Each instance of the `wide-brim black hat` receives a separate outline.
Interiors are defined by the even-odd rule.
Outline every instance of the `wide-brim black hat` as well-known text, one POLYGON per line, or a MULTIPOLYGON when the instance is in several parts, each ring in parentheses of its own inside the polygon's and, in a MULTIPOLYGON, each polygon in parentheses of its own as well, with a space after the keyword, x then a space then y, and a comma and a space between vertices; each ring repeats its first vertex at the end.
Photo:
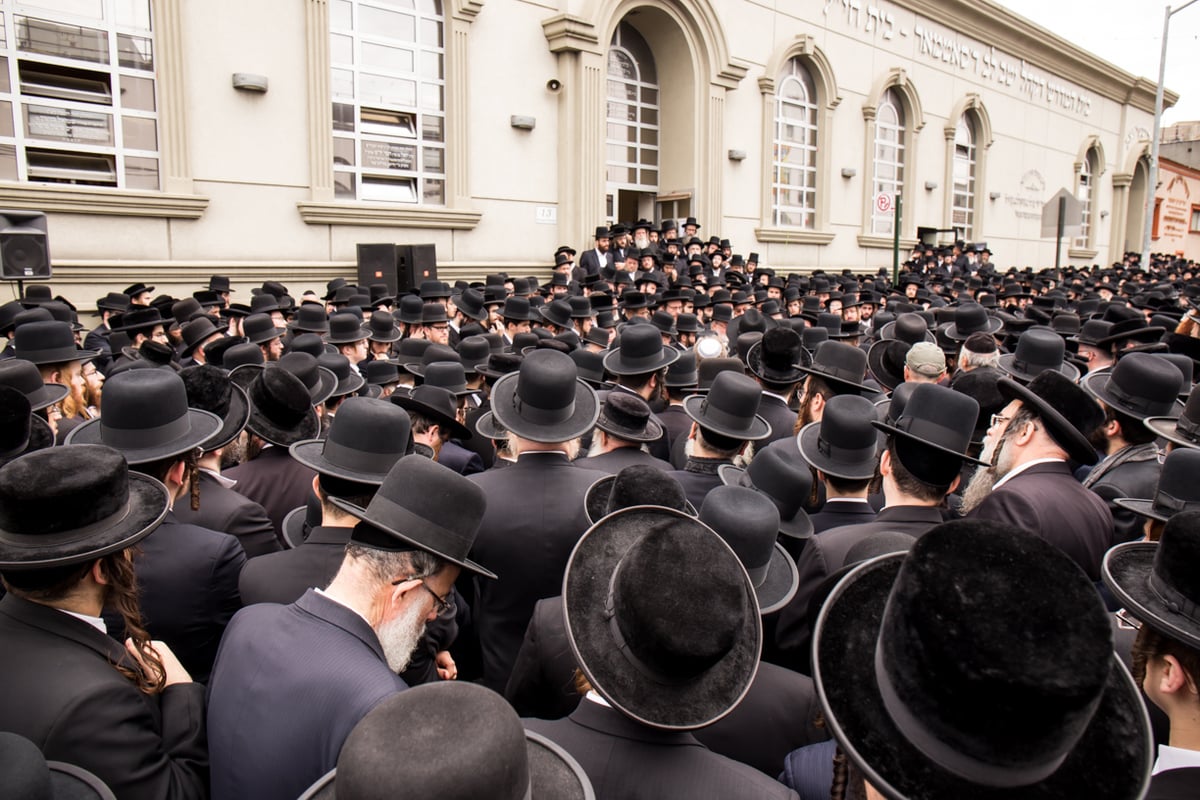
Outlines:
MULTIPOLYGON (((1126 394, 1113 380, 1113 374, 1121 362, 1115 366, 1093 372, 1087 375, 1080 381, 1080 385, 1091 395, 1117 411, 1140 420, 1151 416, 1160 417, 1174 417, 1182 412, 1183 406, 1177 399, 1178 392, 1172 394, 1170 411, 1162 413, 1168 403, 1166 399, 1153 401, 1145 397, 1132 396, 1132 393, 1126 394), (1134 404, 1140 402, 1149 403, 1154 402, 1159 406, 1151 413, 1147 413, 1147 405, 1139 409, 1134 404)), ((1138 365, 1152 363, 1161 370, 1162 366, 1161 360, 1149 361, 1153 356, 1127 356, 1127 358, 1147 359, 1147 361, 1138 361, 1138 365)))
MULTIPOLYGON (((590 485, 586 491, 584 500, 585 512, 589 525, 593 525, 606 515, 613 487, 616 480, 617 475, 605 475, 590 485)), ((684 499, 683 513, 693 517, 698 517, 698 511, 691 502, 684 499)))
POLYGON ((1200 649, 1200 624, 1194 615, 1190 618, 1180 613, 1178 601, 1187 599, 1156 576, 1154 567, 1161 543, 1137 541, 1117 545, 1107 552, 1102 564, 1102 578, 1105 585, 1112 591, 1118 602, 1135 618, 1162 634, 1178 641, 1193 649, 1200 649))
MULTIPOLYGON (((709 725, 727 715, 744 697, 756 674, 763 634, 752 584, 735 553, 714 531, 683 512, 652 506, 633 506, 606 516, 586 531, 573 550, 564 576, 562 593, 567 636, 579 666, 593 688, 625 716, 656 729, 691 730, 709 725), (747 614, 744 624, 739 625, 725 655, 683 682, 660 682, 642 673, 643 665, 634 663, 624 641, 618 641, 619 622, 610 607, 610 591, 625 556, 644 541, 666 536, 693 537, 697 546, 702 545, 730 569, 740 571, 747 614)), ((652 587, 655 593, 670 594, 673 574, 664 574, 659 585, 652 587)))
POLYGON ((1186 411, 1177 418, 1169 416, 1159 416, 1146 418, 1143 423, 1160 437, 1182 447, 1200 448, 1200 425, 1187 418, 1186 411))
MULTIPOLYGON (((671 347, 660 346, 656 351, 644 357, 632 358, 627 354, 623 354, 619 346, 608 351, 604 356, 604 368, 614 375, 631 375, 655 372, 669 366, 679 358, 681 352, 671 347)), ((656 342, 661 342, 661 335, 657 328, 648 325, 636 327, 653 331, 656 342)), ((633 328, 629 327, 621 334, 626 337, 633 328)))
MULTIPOLYGON (((780 534, 797 539, 807 539, 814 535, 814 523, 801 506, 791 518, 785 518, 781 516, 779 530, 780 534)), ((725 485, 736 485, 759 490, 754 484, 747 470, 730 464, 723 464, 718 466, 718 475, 725 485)))
POLYGON ((890 800, 924 797, 949 797, 994 800, 1054 800, 1065 797, 1141 798, 1149 778, 1152 744, 1146 712, 1137 687, 1115 653, 1101 701, 1079 741, 1054 773, 1039 782, 1007 789, 989 788, 953 773, 934 762, 897 727, 885 705, 877 673, 876 645, 889 594, 907 554, 883 555, 855 567, 837 584, 820 610, 813 636, 813 675, 827 725, 842 749, 871 785, 890 800))
POLYGON ((245 428, 251 413, 249 400, 244 390, 239 386, 231 383, 230 388, 229 408, 222 421, 222 427, 200 446, 207 452, 224 447, 233 441, 245 428))
MULTIPOLYGON (((875 447, 854 451, 858 457, 837 457, 828 445, 822 445, 820 440, 822 421, 806 424, 795 437, 796 444, 803 458, 814 468, 830 476, 847 480, 866 480, 874 477, 876 472, 882 447, 882 436, 877 435, 875 447)), ((843 448, 838 448, 840 455, 849 456, 851 452, 843 448)))
POLYGON ((889 391, 893 390, 905 381, 904 374, 905 358, 908 351, 911 347, 908 343, 897 340, 882 339, 872 344, 867 352, 869 372, 883 387, 889 391))
POLYGON ((1154 499, 1148 499, 1128 497, 1119 497, 1112 500, 1115 505, 1130 512, 1162 522, 1166 521, 1176 512, 1162 509, 1156 507, 1154 499))
POLYGON ((491 413, 504 428, 517 436, 537 442, 563 442, 579 437, 593 428, 599 415, 599 402, 595 390, 576 377, 573 405, 569 410, 561 409, 567 415, 557 414, 545 415, 544 420, 539 422, 543 409, 526 409, 516 393, 522 375, 519 371, 500 377, 494 385, 491 394, 491 413))
POLYGON ((509 432, 500 424, 495 419, 491 411, 486 411, 477 418, 475 422, 475 429, 478 434, 486 439, 497 440, 506 438, 509 432))
MULTIPOLYGON (((797 365, 797 369, 809 375, 815 376, 832 385, 833 389, 849 388, 859 392, 878 393, 878 389, 865 384, 863 375, 853 378, 847 375, 832 373, 829 368, 837 368, 838 365, 818 363, 815 353, 810 363, 806 365, 802 363, 797 365)), ((850 346, 837 342, 833 342, 839 346, 850 346)), ((826 342, 821 342, 816 350, 820 351, 820 345, 826 342)))
MULTIPOLYGON (((595 800, 595 793, 589 778, 579 763, 564 748, 536 732, 525 730, 529 769, 529 800, 595 800)), ((337 771, 335 767, 314 782, 297 800, 336 800, 337 771)))
POLYGON ((394 394, 387 398, 394 404, 406 410, 415 412, 435 422, 450 432, 451 438, 466 440, 472 438, 472 432, 454 417, 448 415, 441 409, 423 402, 407 394, 394 394))
MULTIPOLYGON (((272 403, 279 402, 266 391, 265 385, 258 385, 259 381, 268 380, 267 373, 280 368, 272 368, 255 370, 255 380, 250 383, 247 393, 251 400, 251 414, 246 427, 250 432, 271 444, 287 447, 297 441, 316 438, 320 431, 321 421, 312 403, 293 425, 283 423, 281 414, 277 420, 270 417, 272 403), (262 403, 255 400, 256 394, 262 398, 262 403)), ((285 370, 283 372, 308 393, 300 379, 285 370)))
POLYGON ((282 536, 284 545, 289 549, 294 549, 303 544, 306 538, 305 525, 306 527, 307 506, 300 506, 293 509, 286 514, 281 525, 282 536))
POLYGON ((115 429, 105 424, 112 414, 84 422, 70 431, 63 442, 67 445, 105 445, 119 450, 129 464, 134 465, 149 463, 186 453, 194 448, 204 445, 222 429, 224 422, 216 414, 188 407, 186 414, 187 422, 179 425, 179 435, 164 440, 159 430, 115 429))
POLYGON ((757 441, 771 437, 771 425, 760 414, 755 414, 744 429, 730 426, 724 419, 717 419, 709 408, 709 394, 711 390, 694 393, 684 399, 683 404, 685 412, 691 419, 702 427, 724 436, 739 440, 750 441, 757 441))
POLYGON ((1003 397, 1010 402, 1015 399, 1033 408, 1046 426, 1049 434, 1067 453, 1070 459, 1084 465, 1095 464, 1099 457, 1094 446, 1087 439, 1070 421, 1047 402, 1023 385, 1009 378, 1002 378, 997 381, 997 387, 1003 397))
MULTIPOLYGON (((751 346, 746 355, 746 362, 748 370, 759 378, 770 382, 783 384, 794 383, 804 379, 805 373, 793 363, 789 363, 787 370, 772 369, 764 364, 763 353, 763 339, 751 346)), ((797 333, 796 359, 804 363, 805 353, 799 345, 799 337, 797 333)))
POLYGON ((1000 354, 999 361, 1000 368, 1009 375, 1026 382, 1030 381, 1047 368, 1054 369, 1062 374, 1073 382, 1079 382, 1081 373, 1078 367, 1066 359, 1055 367, 1046 367, 1042 365, 1037 365, 1031 370, 1028 365, 1018 362, 1016 353, 1000 354))
MULTIPOLYGON (((163 484, 151 477, 127 470, 124 461, 115 467, 119 455, 108 447, 78 446, 69 448, 52 448, 28 454, 5 465, 3 481, 17 490, 7 498, 9 509, 0 515, 0 570, 43 569, 87 562, 132 546, 156 529, 169 509, 170 494, 163 484), (44 490, 47 474, 75 477, 69 478, 106 493, 102 502, 113 502, 122 482, 128 486, 128 501, 108 516, 73 529, 60 529, 37 534, 14 532, 13 527, 25 528, 19 517, 39 512, 50 498, 44 490), (96 482, 93 476, 106 472, 115 475, 110 481, 96 482), (23 500, 19 493, 28 493, 23 500)), ((81 489, 62 496, 62 500, 82 507, 102 500, 91 498, 81 489)))

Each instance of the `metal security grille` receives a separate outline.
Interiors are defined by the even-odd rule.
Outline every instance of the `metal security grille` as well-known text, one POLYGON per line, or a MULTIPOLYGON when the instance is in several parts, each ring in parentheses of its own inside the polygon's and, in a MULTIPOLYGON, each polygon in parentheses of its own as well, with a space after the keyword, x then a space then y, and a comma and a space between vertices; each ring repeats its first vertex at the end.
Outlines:
POLYGON ((815 226, 816 190, 817 110, 815 88, 811 75, 798 59, 790 59, 776 89, 772 193, 773 221, 775 225, 811 229, 815 226))
POLYGON ((445 72, 444 23, 441 0, 330 0, 330 46, 335 196, 340 199, 438 205, 445 205, 445 72))
POLYGON ((160 188, 153 41, 149 0, 32 0, 28 2, 0 2, 0 180, 105 186, 156 191, 160 188))

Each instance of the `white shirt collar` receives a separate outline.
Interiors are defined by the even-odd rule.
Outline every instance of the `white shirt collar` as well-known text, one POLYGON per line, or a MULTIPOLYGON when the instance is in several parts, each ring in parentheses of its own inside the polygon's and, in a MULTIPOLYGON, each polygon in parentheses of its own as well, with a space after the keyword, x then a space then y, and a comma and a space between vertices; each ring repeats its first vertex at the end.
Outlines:
POLYGON ((605 707, 611 708, 611 705, 593 689, 590 689, 585 696, 587 700, 605 707))
POLYGON ((765 396, 769 396, 777 399, 786 404, 788 403, 788 399, 779 394, 770 391, 762 390, 762 394, 765 396))
POLYGON ((1167 745, 1159 745, 1157 759, 1152 770, 1152 776, 1164 771, 1192 767, 1200 767, 1200 751, 1175 747, 1167 745))
POLYGON ((95 617, 66 610, 61 608, 56 610, 58 610, 65 614, 76 618, 90 625, 103 634, 107 634, 107 627, 105 621, 100 617, 95 617))
POLYGON ((1038 464, 1051 463, 1064 463, 1064 459, 1058 458, 1042 458, 1030 461, 1012 470, 995 483, 993 487, 993 491, 999 488, 1009 481, 1028 469, 1038 464))
POLYGON ((206 468, 201 467, 200 471, 210 476, 217 481, 220 486, 231 490, 237 484, 237 480, 228 478, 222 475, 219 472, 206 468))
POLYGON ((837 498, 828 498, 826 501, 826 505, 836 502, 870 504, 867 498, 836 497, 837 498))

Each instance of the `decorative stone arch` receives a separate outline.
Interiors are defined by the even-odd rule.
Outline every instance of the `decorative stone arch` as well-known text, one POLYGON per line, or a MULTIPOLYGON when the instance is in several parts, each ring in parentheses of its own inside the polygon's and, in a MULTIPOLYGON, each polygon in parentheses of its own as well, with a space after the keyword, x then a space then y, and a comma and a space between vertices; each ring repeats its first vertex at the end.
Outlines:
POLYGON ((968 113, 975 121, 976 155, 973 238, 980 241, 984 240, 984 217, 985 205, 982 201, 986 194, 987 154, 994 141, 993 131, 988 111, 979 93, 968 93, 954 105, 944 127, 945 144, 943 228, 952 227, 953 191, 953 173, 956 131, 959 120, 968 113))
POLYGON ((769 58, 763 75, 758 79, 762 108, 762 149, 760 225, 756 230, 757 241, 801 244, 828 244, 834 237, 829 228, 829 190, 833 127, 833 112, 842 100, 831 63, 811 35, 799 35, 769 58), (798 59, 811 75, 816 92, 818 113, 817 124, 816 202, 814 227, 810 230, 775 227, 772 190, 776 92, 779 77, 793 59, 798 59))
POLYGON ((670 95, 679 104, 671 118, 681 119, 680 133, 687 141, 672 140, 672 150, 685 161, 660 171, 660 190, 693 190, 693 214, 718 228, 723 215, 722 196, 725 164, 724 119, 725 94, 746 76, 748 65, 731 57, 724 30, 710 0, 586 0, 579 14, 558 14, 542 21, 549 48, 558 58, 558 78, 561 83, 559 109, 559 227, 565 241, 587 241, 589 231, 605 217, 605 137, 606 57, 608 45, 618 24, 633 12, 639 12, 631 21, 655 51, 660 73, 675 60, 658 57, 660 47, 686 48, 689 61, 670 95))
MULTIPOLYGON (((1135 143, 1126 154, 1121 171, 1112 174, 1113 195, 1110 231, 1109 260, 1119 260, 1126 251, 1127 244, 1136 244, 1132 249, 1141 251, 1141 239, 1144 229, 1144 214, 1148 211, 1152 214, 1153 208, 1146 209, 1147 188, 1149 177, 1148 164, 1151 152, 1151 141, 1143 140, 1135 143), (1131 243, 1130 231, 1136 234, 1131 243)), ((1149 196, 1153 198, 1153 191, 1149 189, 1149 196)))
POLYGON ((1072 245, 1068 251, 1068 258, 1094 259, 1098 253, 1097 245, 1098 203, 1099 178, 1106 172, 1107 168, 1102 142, 1098 134, 1085 137, 1080 147, 1073 165, 1073 192, 1079 199, 1083 171, 1090 153, 1095 153, 1095 168, 1090 177, 1090 189, 1089 220, 1086 241, 1072 239, 1072 245))
MULTIPOLYGON (((899 96, 905 117, 905 129, 903 139, 905 157, 902 196, 911 202, 915 197, 915 177, 917 173, 917 135, 925 125, 924 113, 918 92, 907 71, 902 68, 894 68, 876 78, 863 104, 862 112, 865 125, 862 212, 862 229, 858 238, 859 246, 889 249, 893 248, 893 237, 874 235, 872 227, 876 129, 878 108, 888 90, 893 88, 899 96)), ((916 239, 904 238, 905 243, 914 244, 916 239)))

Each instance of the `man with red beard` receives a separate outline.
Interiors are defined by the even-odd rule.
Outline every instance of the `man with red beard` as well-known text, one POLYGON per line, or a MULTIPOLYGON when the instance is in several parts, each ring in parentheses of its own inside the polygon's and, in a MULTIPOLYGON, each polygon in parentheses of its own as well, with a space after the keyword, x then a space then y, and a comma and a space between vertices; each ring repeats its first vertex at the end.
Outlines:
POLYGON ((84 394, 85 383, 81 370, 82 364, 98 355, 98 351, 78 349, 70 323, 57 321, 39 320, 19 325, 14 336, 14 356, 29 361, 37 366, 44 382, 69 386, 69 392, 59 406, 63 417, 57 422, 57 440, 60 444, 72 429, 89 419, 88 403, 84 394))

